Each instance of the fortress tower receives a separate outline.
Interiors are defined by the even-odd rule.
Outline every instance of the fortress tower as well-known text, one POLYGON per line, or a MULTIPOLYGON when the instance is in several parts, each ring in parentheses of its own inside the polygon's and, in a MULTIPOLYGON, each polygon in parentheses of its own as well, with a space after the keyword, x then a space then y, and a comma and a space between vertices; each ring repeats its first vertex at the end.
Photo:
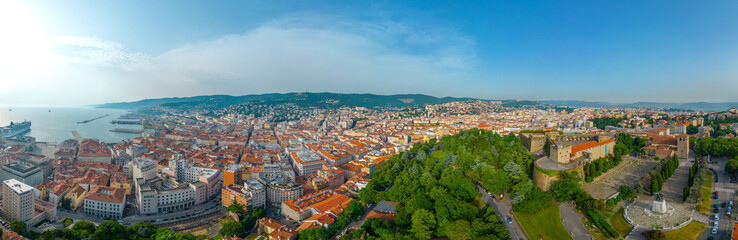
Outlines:
POLYGON ((687 159, 689 156, 689 136, 685 134, 684 134, 677 136, 677 153, 676 151, 677 156, 681 159, 687 159))

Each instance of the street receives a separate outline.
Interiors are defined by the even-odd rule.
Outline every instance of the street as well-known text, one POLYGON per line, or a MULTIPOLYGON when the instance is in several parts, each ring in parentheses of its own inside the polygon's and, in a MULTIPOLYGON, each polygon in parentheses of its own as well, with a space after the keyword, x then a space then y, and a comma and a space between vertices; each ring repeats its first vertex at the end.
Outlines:
POLYGON ((512 213, 512 204, 508 197, 501 201, 496 201, 484 188, 477 184, 477 188, 479 193, 483 196, 483 200, 489 204, 501 218, 505 227, 511 232, 510 236, 512 240, 517 240, 519 239, 524 240, 529 239, 525 233, 520 225, 517 220, 512 213), (512 218, 512 224, 508 224, 506 219, 508 216, 512 218))
POLYGON ((709 222, 709 226, 699 239, 702 240, 707 240, 711 235, 715 239, 730 239, 732 233, 733 223, 732 219, 728 219, 727 214, 726 216, 727 209, 722 206, 723 203, 728 204, 734 197, 736 187, 736 183, 730 183, 730 176, 726 173, 724 168, 728 158, 710 158, 714 163, 708 163, 708 167, 713 170, 713 179, 709 179, 712 181, 712 192, 711 196, 712 200, 710 208, 709 222), (714 212, 715 206, 717 206, 719 210, 717 214, 719 215, 718 226, 718 232, 716 235, 711 233, 715 223, 714 216, 716 213, 714 212), (718 190, 718 200, 714 199, 714 192, 718 190), (717 178, 718 182, 714 182, 715 178, 717 178))
MULTIPOLYGON (((170 223, 174 222, 187 220, 219 211, 223 208, 220 204, 220 199, 214 198, 205 203, 191 207, 190 209, 169 213, 156 213, 149 216, 143 215, 136 215, 128 216, 118 220, 122 225, 131 225, 140 222, 145 222, 147 221, 156 224, 170 223)), ((76 221, 81 220, 89 221, 98 224, 106 219, 102 219, 84 215, 83 211, 79 208, 79 212, 74 212, 67 210, 59 209, 58 213, 59 219, 70 218, 76 221)))

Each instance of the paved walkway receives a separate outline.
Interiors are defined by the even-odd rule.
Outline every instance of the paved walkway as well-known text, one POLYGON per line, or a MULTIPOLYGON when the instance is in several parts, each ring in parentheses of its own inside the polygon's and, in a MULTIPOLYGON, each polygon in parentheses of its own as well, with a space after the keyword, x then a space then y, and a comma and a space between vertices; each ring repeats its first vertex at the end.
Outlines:
POLYGON ((571 235, 573 239, 592 239, 592 236, 583 224, 582 219, 585 217, 581 214, 576 212, 572 205, 568 203, 559 203, 560 213, 560 217, 563 224, 567 230, 571 235))

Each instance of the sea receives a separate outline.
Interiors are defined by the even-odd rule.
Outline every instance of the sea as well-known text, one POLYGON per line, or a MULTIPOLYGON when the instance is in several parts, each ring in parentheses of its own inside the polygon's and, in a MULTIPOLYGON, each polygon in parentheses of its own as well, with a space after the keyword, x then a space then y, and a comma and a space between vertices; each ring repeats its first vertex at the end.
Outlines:
POLYGON ((112 143, 135 138, 141 134, 133 133, 110 132, 110 130, 117 128, 141 129, 141 126, 135 125, 122 125, 110 123, 117 119, 122 115, 127 114, 129 110, 95 108, 91 107, 25 107, 3 106, 0 109, 0 126, 6 126, 13 122, 20 122, 27 120, 32 122, 31 130, 23 136, 28 136, 35 137, 37 142, 61 142, 67 139, 75 139, 71 131, 76 131, 84 138, 94 138, 108 143, 112 143), (79 122, 100 117, 106 115, 110 115, 85 123, 77 123, 79 122))

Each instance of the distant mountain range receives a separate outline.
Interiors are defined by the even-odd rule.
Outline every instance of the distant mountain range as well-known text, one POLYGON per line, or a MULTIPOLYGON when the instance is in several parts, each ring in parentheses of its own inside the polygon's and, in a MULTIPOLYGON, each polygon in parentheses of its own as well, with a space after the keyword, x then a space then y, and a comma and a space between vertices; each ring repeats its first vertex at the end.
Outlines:
POLYGON ((549 100, 547 101, 538 101, 541 102, 559 106, 582 107, 591 107, 614 108, 647 108, 678 109, 698 111, 724 111, 730 108, 738 107, 738 102, 723 102, 717 103, 701 102, 679 103, 669 103, 647 102, 625 103, 594 102, 570 100, 549 100))
POLYGON ((173 98, 148 99, 131 102, 107 103, 94 106, 100 108, 127 109, 136 109, 158 105, 167 107, 183 109, 218 109, 227 107, 238 104, 249 102, 259 102, 279 104, 282 103, 292 103, 302 106, 331 107, 342 107, 340 106, 373 108, 380 107, 397 107, 399 108, 451 102, 458 101, 477 100, 473 98, 460 98, 448 97, 440 98, 432 96, 420 94, 408 94, 386 95, 364 94, 324 93, 271 93, 269 94, 261 94, 237 96, 223 95, 215 95, 173 98))
MULTIPOLYGON (((291 103, 301 106, 330 107, 340 107, 344 106, 353 107, 382 108, 400 108, 458 101, 479 100, 484 99, 445 97, 441 98, 420 94, 403 94, 389 95, 330 93, 276 93, 235 96, 227 95, 215 95, 169 98, 148 99, 131 102, 107 103, 94 106, 101 108, 126 109, 136 109, 153 106, 162 106, 180 109, 191 109, 214 110, 248 102, 257 102, 278 104, 283 103, 291 103)), ((521 100, 501 100, 503 107, 541 106, 590 107, 615 108, 652 108, 699 111, 724 111, 733 107, 738 107, 738 102, 731 102, 711 103, 707 102, 673 103, 644 102, 628 103, 612 103, 600 101, 552 100, 537 101, 521 100)))

